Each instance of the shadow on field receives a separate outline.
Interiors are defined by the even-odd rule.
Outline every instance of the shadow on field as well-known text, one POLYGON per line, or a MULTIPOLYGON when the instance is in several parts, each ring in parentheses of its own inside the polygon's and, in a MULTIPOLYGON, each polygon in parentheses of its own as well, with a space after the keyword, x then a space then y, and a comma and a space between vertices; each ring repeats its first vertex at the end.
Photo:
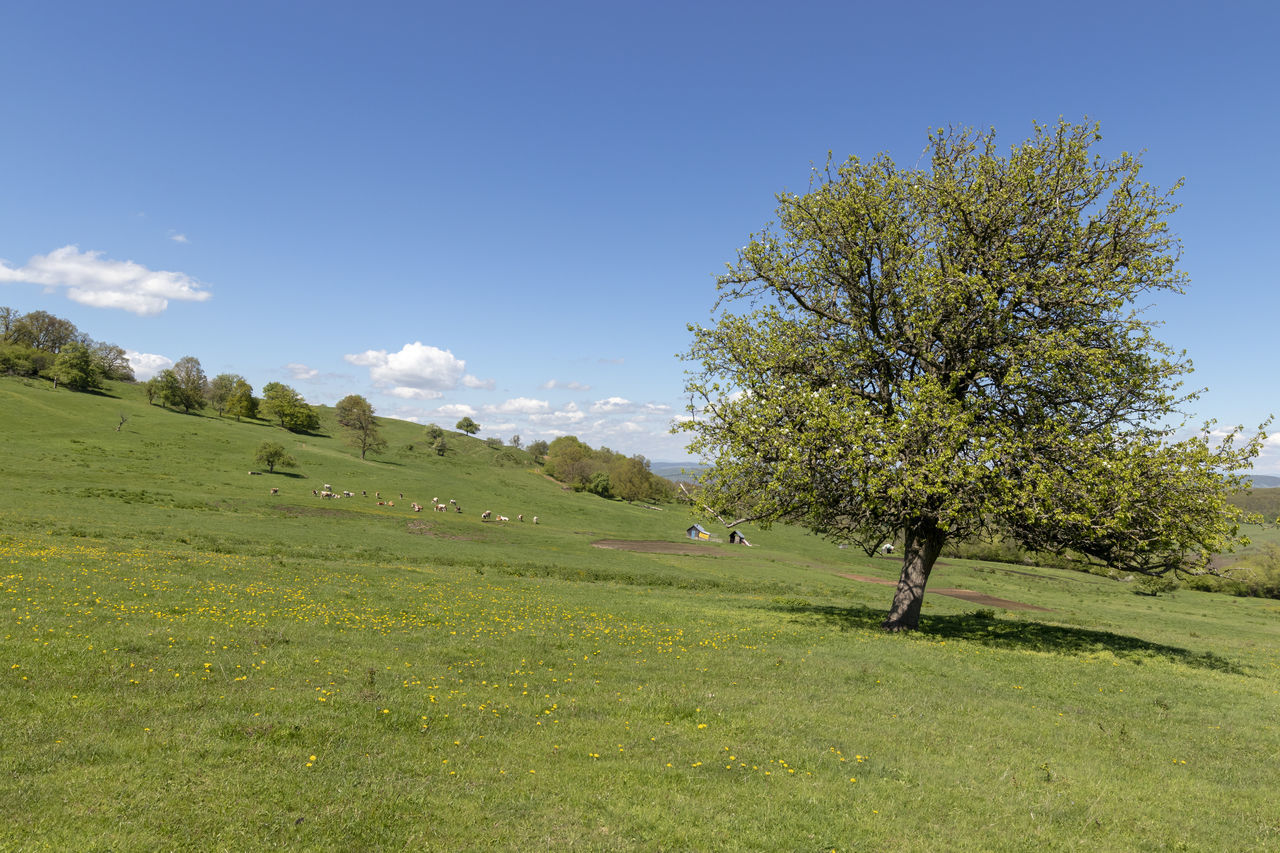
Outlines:
MULTIPOLYGON (((1113 632, 1017 620, 1002 620, 985 611, 964 614, 922 616, 919 633, 933 638, 974 642, 994 647, 1073 655, 1107 652, 1137 662, 1143 659, 1159 658, 1189 666, 1239 674, 1245 673, 1236 663, 1211 652, 1198 652, 1183 648, 1156 643, 1113 632)), ((880 630, 886 614, 884 610, 865 607, 841 607, 800 604, 777 605, 777 609, 844 629, 880 630)))

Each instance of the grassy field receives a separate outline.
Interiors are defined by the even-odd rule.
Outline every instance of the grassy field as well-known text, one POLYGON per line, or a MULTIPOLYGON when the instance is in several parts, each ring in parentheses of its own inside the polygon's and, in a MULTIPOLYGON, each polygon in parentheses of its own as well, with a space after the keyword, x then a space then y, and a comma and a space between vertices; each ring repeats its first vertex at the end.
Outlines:
POLYGON ((692 517, 680 507, 645 508, 564 491, 523 458, 457 435, 444 458, 429 451, 421 426, 387 421, 388 455, 362 462, 325 418, 322 436, 292 436, 266 425, 148 407, 138 388, 115 384, 103 396, 54 391, 45 383, 0 378, 5 447, 0 506, 0 849, 845 850, 1280 850, 1280 813, 1273 794, 1280 765, 1280 603, 1185 591, 1150 599, 1105 578, 1047 569, 943 560, 930 587, 960 587, 1049 610, 1001 610, 931 593, 920 633, 902 636, 877 631, 893 590, 841 575, 895 578, 897 566, 786 528, 747 532, 753 549, 709 542, 692 556, 598 549, 590 543, 604 538, 679 542, 692 517), (301 466, 288 474, 249 476, 255 447, 266 438, 284 442, 301 466), (457 500, 463 514, 409 511, 433 497, 457 500), (327 502, 311 495, 325 483, 369 496, 327 502), (514 521, 482 523, 485 508, 514 521))

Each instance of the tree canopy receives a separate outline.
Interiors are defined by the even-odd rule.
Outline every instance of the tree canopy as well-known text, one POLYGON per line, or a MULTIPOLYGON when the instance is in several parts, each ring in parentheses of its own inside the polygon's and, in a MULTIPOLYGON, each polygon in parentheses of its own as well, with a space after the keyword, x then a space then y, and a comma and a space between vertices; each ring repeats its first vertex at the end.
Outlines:
POLYGON ((1175 189, 1163 191, 1140 180, 1141 160, 1127 153, 1109 160, 1091 150, 1101 137, 1096 125, 1060 122, 1001 153, 993 132, 939 131, 931 135, 926 168, 899 168, 886 154, 815 168, 808 193, 779 193, 776 224, 753 236, 718 282, 721 305, 748 305, 742 314, 726 310, 710 329, 691 325, 690 375, 692 451, 715 463, 702 479, 707 506, 741 521, 787 520, 868 550, 902 537, 903 568, 885 628, 915 629, 929 573, 945 542, 988 532, 1010 536, 1029 548, 1079 555, 1119 569, 1152 575, 1211 571, 1210 557, 1235 542, 1240 512, 1225 502, 1259 448, 1260 436, 1241 439, 1240 427, 1214 442, 1209 425, 1182 439, 1183 411, 1198 394, 1180 389, 1192 363, 1156 339, 1141 304, 1161 292, 1181 292, 1188 279, 1178 268, 1181 244, 1168 228, 1175 189))
POLYGON ((318 412, 304 400, 301 394, 291 387, 278 382, 272 382, 265 385, 263 389, 262 411, 268 417, 278 421, 281 427, 292 432, 309 432, 318 429, 320 424, 318 412))
POLYGON ((264 441, 259 446, 255 455, 255 461, 268 467, 269 471, 273 473, 276 466, 284 468, 293 468, 297 466, 296 460, 289 454, 284 446, 276 442, 264 441))
POLYGON ((350 444, 360 450, 361 458, 365 458, 367 452, 379 453, 386 449, 388 443, 380 436, 373 408, 367 399, 360 395, 352 394, 345 397, 337 403, 335 410, 337 422, 347 430, 347 437, 350 444))
POLYGON ((474 435, 480 431, 481 426, 468 416, 459 420, 455 426, 456 429, 469 435, 474 435))

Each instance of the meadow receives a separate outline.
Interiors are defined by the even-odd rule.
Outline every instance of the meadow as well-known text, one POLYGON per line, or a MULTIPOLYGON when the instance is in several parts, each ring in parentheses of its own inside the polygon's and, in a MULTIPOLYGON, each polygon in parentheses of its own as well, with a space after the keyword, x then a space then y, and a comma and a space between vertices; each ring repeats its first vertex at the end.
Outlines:
POLYGON ((1280 850, 1280 813, 1273 794, 1280 765, 1280 602, 1188 591, 1148 598, 1103 577, 1045 568, 943 559, 929 586, 962 588, 1047 609, 1001 609, 930 593, 921 632, 889 636, 878 629, 893 590, 843 575, 895 579, 898 566, 784 526, 746 532, 753 548, 706 542, 690 555, 594 548, 597 539, 680 541, 693 516, 678 504, 649 508, 562 490, 525 455, 450 434, 450 454, 435 456, 418 425, 386 420, 387 454, 360 461, 324 409, 321 435, 293 436, 268 424, 150 407, 137 386, 112 383, 104 394, 76 394, 35 380, 0 379, 4 447, 0 521, 0 848, 7 850, 413 849, 422 850, 1280 850), (284 442, 300 464, 294 471, 252 477, 254 449, 264 438, 284 442), (410 512, 433 497, 457 500, 464 513, 410 512), (326 482, 358 496, 329 502, 311 495, 326 482), (485 508, 514 521, 481 522, 485 508))

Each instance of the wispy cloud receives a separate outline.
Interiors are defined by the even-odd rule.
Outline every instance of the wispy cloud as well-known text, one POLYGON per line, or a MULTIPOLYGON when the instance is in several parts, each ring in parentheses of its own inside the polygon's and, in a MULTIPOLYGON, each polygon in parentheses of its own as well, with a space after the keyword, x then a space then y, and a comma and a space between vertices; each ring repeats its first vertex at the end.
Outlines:
POLYGON ((575 381, 564 382, 553 379, 545 382, 539 387, 543 390, 554 390, 561 389, 584 392, 591 390, 591 386, 586 384, 575 381))
POLYGON ((66 288, 66 296, 74 301, 95 307, 120 309, 142 316, 156 315, 167 309, 170 300, 205 301, 212 295, 202 285, 183 273, 167 271, 154 271, 132 261, 117 261, 104 258, 99 251, 81 252, 75 245, 69 245, 44 255, 33 256, 24 267, 14 268, 0 260, 0 282, 37 284, 51 291, 60 287, 66 288))
POLYGON ((461 384, 469 388, 493 388, 492 380, 482 380, 465 373, 465 361, 454 357, 453 352, 417 342, 403 346, 400 351, 368 350, 362 353, 344 355, 345 360, 354 365, 368 367, 371 381, 377 386, 402 399, 436 399, 461 384))
POLYGON ((285 367, 293 380, 307 380, 312 379, 319 375, 319 371, 300 363, 289 363, 285 367))
POLYGON ((602 400, 596 401, 590 408, 591 413, 596 414, 619 414, 631 412, 635 410, 635 406, 632 402, 621 397, 614 396, 602 400))
POLYGON ((169 234, 169 239, 180 244, 188 244, 191 242, 185 234, 172 231, 169 234))

